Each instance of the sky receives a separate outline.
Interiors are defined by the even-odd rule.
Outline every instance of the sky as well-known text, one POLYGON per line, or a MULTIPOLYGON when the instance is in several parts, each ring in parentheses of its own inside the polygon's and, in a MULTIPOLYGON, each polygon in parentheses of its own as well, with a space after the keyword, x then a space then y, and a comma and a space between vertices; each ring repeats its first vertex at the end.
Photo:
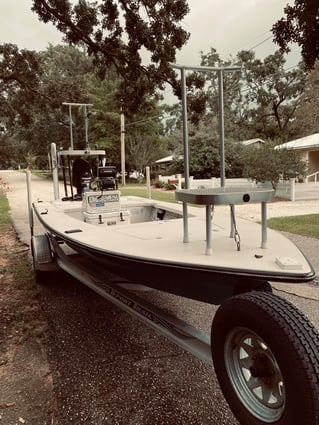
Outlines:
MULTIPOLYGON (((213 46, 223 58, 236 54, 239 50, 251 48, 271 36, 270 30, 272 26, 283 14, 283 9, 287 3, 291 4, 295 1, 281 0, 188 0, 190 11, 183 23, 183 27, 191 33, 190 40, 178 55, 178 60, 188 62, 194 65, 200 62, 200 50, 207 54, 213 46)), ((10 42, 16 44, 21 48, 25 48, 33 50, 44 50, 49 43, 58 44, 62 39, 61 34, 50 24, 45 24, 39 21, 37 15, 31 11, 32 0, 0 0, 0 42, 10 42)), ((256 55, 262 57, 275 51, 276 47, 270 39, 255 49, 256 55)))
MULTIPOLYGON (((238 51, 253 49, 257 57, 261 59, 277 50, 278 46, 272 43, 270 30, 273 24, 284 15, 283 11, 286 4, 294 4, 294 0, 188 0, 190 12, 183 21, 183 28, 191 33, 189 41, 177 55, 176 63, 187 65, 199 65, 201 56, 199 52, 208 53, 212 47, 216 49, 222 59, 229 59, 231 56, 235 57, 238 51)), ((0 0, 0 43, 7 42, 17 44, 19 48, 24 48, 32 50, 45 50, 49 44, 58 44, 62 42, 61 34, 50 24, 45 24, 39 21, 37 15, 31 11, 32 0, 0 0)), ((287 67, 296 65, 300 60, 298 49, 294 50, 287 58, 287 67)))
POLYGON ((270 31, 273 24, 279 19, 284 16, 284 7, 288 4, 294 4, 294 1, 282 0, 188 0, 191 11, 184 21, 184 28, 190 32, 191 36, 188 45, 184 47, 180 55, 182 59, 188 60, 192 58, 197 64, 200 57, 199 52, 209 53, 211 47, 214 47, 223 59, 229 58, 230 55, 235 56, 238 51, 251 48, 261 43, 255 50, 256 56, 261 58, 274 52, 278 48, 270 39, 263 43, 262 42, 273 35, 270 31))

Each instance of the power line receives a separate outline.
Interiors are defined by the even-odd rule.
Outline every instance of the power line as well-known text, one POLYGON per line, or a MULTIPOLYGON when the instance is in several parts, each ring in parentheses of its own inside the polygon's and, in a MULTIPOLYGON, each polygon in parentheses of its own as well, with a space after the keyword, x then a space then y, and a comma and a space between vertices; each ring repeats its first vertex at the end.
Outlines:
POLYGON ((153 120, 157 118, 170 118, 171 116, 170 114, 166 113, 158 115, 143 119, 129 123, 126 124, 126 127, 133 125, 142 123, 147 122, 153 120))
POLYGON ((128 127, 128 126, 137 124, 146 122, 154 119, 160 117, 162 117, 162 113, 161 115, 158 115, 151 117, 143 119, 129 123, 126 124, 126 127, 128 127))
POLYGON ((245 44, 242 48, 237 49, 237 51, 244 50, 250 47, 248 46, 250 45, 262 37, 269 33, 269 30, 268 30, 263 33, 257 36, 249 42, 245 44))
POLYGON ((254 46, 249 49, 249 51, 250 51, 258 47, 266 42, 272 38, 272 36, 270 36, 268 37, 254 46))

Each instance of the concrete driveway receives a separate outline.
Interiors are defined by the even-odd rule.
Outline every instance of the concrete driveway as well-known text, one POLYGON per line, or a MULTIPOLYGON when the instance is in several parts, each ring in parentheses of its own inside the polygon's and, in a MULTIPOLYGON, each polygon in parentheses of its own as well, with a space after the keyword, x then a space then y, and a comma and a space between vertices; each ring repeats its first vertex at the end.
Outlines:
MULTIPOLYGON (((56 405, 56 423, 60 425, 78 424, 93 425, 192 425, 234 425, 238 424, 228 407, 220 390, 211 366, 206 365, 100 297, 81 284, 64 275, 54 284, 41 286, 40 299, 49 327, 49 337, 47 353, 53 377, 56 405)), ((216 307, 151 290, 144 296, 209 334, 216 307)), ((30 238, 25 180, 25 174, 16 172, 0 172, 0 176, 9 186, 8 196, 15 227, 20 238, 28 244, 30 238)), ((319 286, 315 285, 276 286, 275 292, 291 301, 307 314, 319 329, 319 286)), ((33 177, 33 198, 50 198, 51 182, 33 177)), ((307 238, 296 238, 299 246, 307 246, 311 260, 318 256, 318 241, 307 238)))

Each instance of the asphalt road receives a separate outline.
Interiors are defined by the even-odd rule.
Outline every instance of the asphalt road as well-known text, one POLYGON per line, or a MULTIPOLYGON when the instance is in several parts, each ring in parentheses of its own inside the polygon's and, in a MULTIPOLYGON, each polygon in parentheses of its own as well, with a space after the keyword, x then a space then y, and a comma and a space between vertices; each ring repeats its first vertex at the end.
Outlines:
MULTIPOLYGON (((58 425, 80 424, 93 425, 223 425, 234 425, 238 424, 228 407, 220 390, 212 367, 203 363, 116 307, 68 276, 61 275, 55 283, 41 286, 40 302, 48 322, 49 330, 49 339, 47 347, 48 358, 53 375, 56 404, 56 420, 58 425)), ((192 324, 209 333, 212 319, 216 308, 213 306, 150 290, 142 295, 192 324)), ((27 202, 24 173, 0 173, 9 186, 8 196, 15 227, 20 238, 27 243, 30 239, 29 232, 27 202)), ((305 285, 304 292, 294 292, 280 288, 278 293, 293 302, 306 313, 319 328, 319 290, 317 286, 305 285)), ((48 196, 52 183, 33 177, 33 198, 48 196)), ((312 247, 313 256, 317 255, 312 247)))

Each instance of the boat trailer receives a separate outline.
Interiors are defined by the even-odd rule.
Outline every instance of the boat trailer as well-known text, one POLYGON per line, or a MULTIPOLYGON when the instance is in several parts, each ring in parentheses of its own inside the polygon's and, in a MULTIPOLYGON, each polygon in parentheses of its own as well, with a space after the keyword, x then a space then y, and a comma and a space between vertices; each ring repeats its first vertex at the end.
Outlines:
MULTIPOLYGON (((171 315, 139 297, 130 290, 125 289, 121 283, 113 283, 106 277, 103 278, 101 271, 97 273, 96 268, 87 261, 77 255, 67 255, 62 249, 58 242, 52 237, 51 241, 54 245, 55 256, 53 258, 50 244, 50 239, 47 234, 32 236, 32 249, 34 265, 34 269, 38 277, 43 275, 44 280, 47 276, 47 272, 57 271, 61 269, 81 282, 101 296, 123 310, 132 315, 179 346, 197 357, 208 364, 212 364, 212 360, 210 342, 210 336, 185 322, 171 315)), ((137 287, 140 290, 149 290, 149 288, 142 286, 135 286, 130 283, 131 288, 137 287)))

